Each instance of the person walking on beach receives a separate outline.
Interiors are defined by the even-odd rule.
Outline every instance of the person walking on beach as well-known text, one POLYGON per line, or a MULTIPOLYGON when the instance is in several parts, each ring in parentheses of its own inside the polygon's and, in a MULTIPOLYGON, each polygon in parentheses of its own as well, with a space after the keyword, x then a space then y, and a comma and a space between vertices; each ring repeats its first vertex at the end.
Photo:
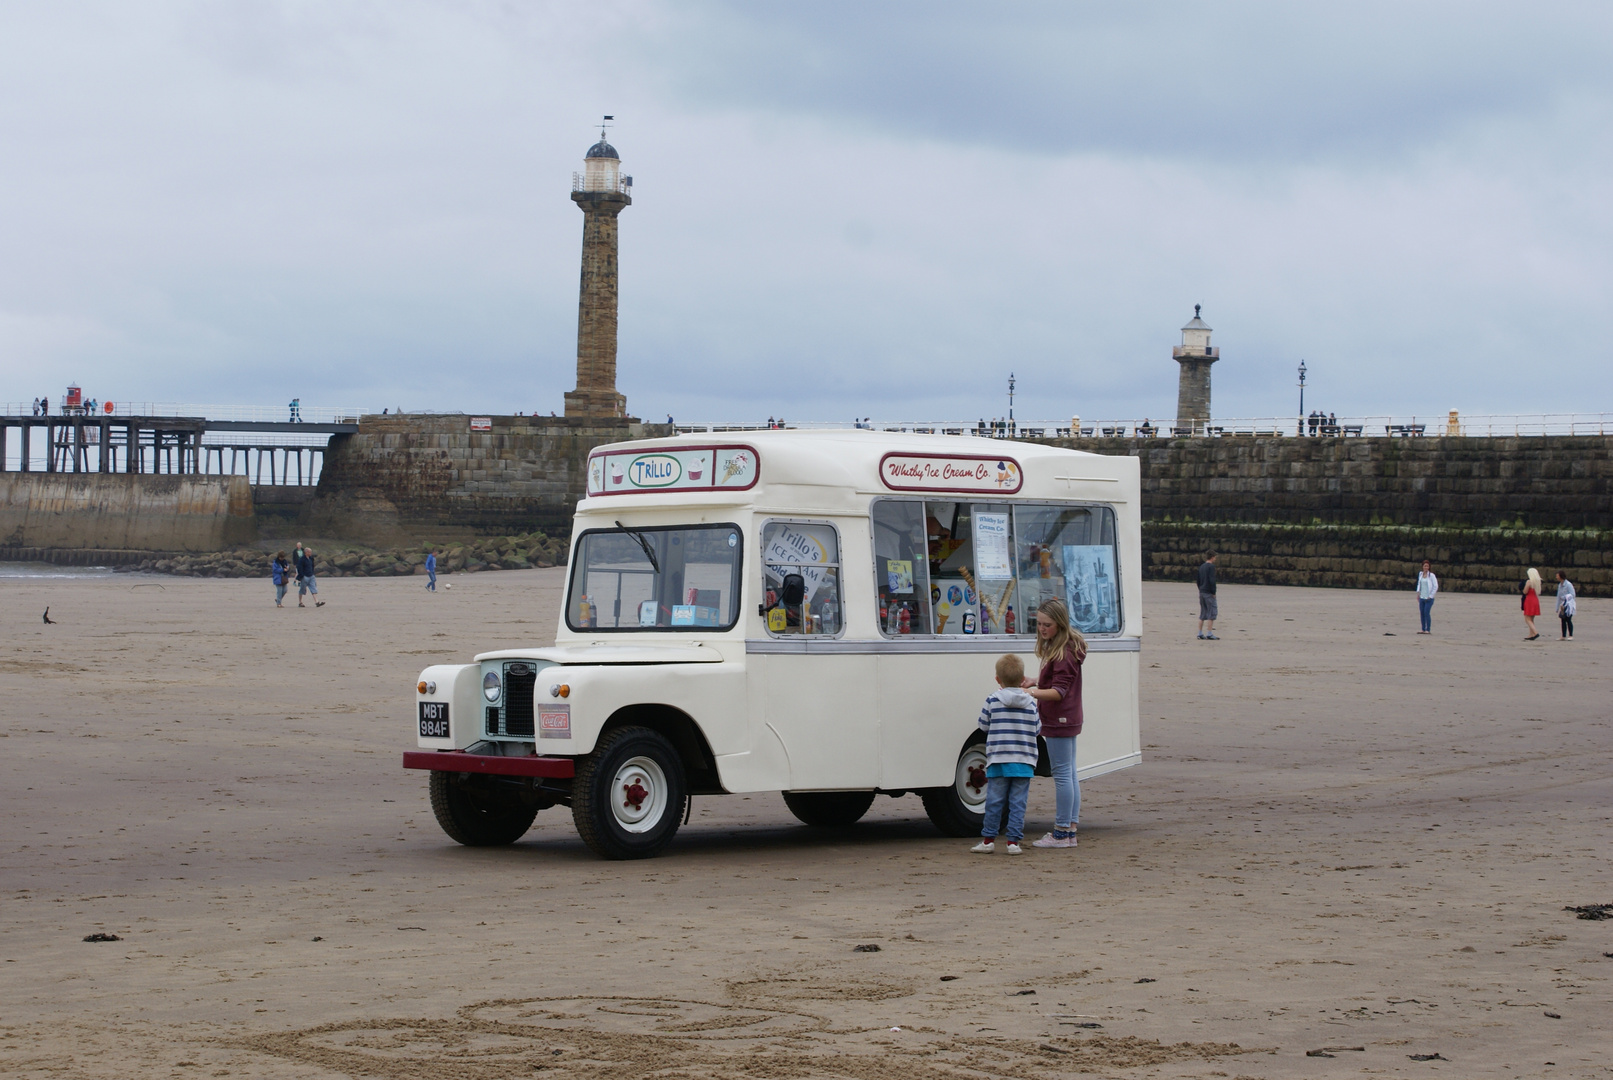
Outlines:
POLYGON ((1082 668, 1087 649, 1082 633, 1071 625, 1065 601, 1051 598, 1039 606, 1036 615, 1036 656, 1043 662, 1036 682, 1026 679, 1022 686, 1037 702, 1041 733, 1045 740, 1055 788, 1055 828, 1032 844, 1039 848, 1077 847, 1080 794, 1076 765, 1076 744, 1083 725, 1082 668))
POLYGON ((315 596, 315 607, 324 606, 324 602, 318 599, 317 581, 315 572, 314 555, 313 549, 304 547, 299 543, 296 561, 299 607, 306 607, 302 597, 310 593, 315 596))
POLYGON ((1577 609, 1577 599, 1575 589, 1562 570, 1556 572, 1557 585, 1556 592, 1556 612, 1560 620, 1562 633, 1561 640, 1571 640, 1574 634, 1573 619, 1577 609))
POLYGON ((1439 588, 1437 576, 1431 571, 1431 561, 1424 559, 1417 581, 1417 592, 1419 604, 1421 627, 1418 634, 1431 634, 1431 610, 1439 588))
POLYGON ((995 837, 1001 832, 1007 836, 1006 854, 1019 856, 1030 783, 1038 758, 1037 736, 1040 730, 1037 702, 1021 685, 1026 679, 1022 660, 1009 653, 996 661, 995 674, 999 689, 987 697, 977 723, 987 734, 987 789, 981 841, 969 850, 974 853, 993 853, 995 837))
POLYGON ((1199 598, 1199 629, 1198 638, 1202 640, 1220 640, 1213 632, 1215 621, 1218 617, 1218 605, 1216 593, 1215 565, 1218 553, 1211 551, 1205 555, 1205 560, 1198 570, 1197 579, 1199 598))
POLYGON ((1522 612, 1529 633, 1525 640, 1530 641, 1536 640, 1540 636, 1535 626, 1534 620, 1541 612, 1539 597, 1542 586, 1542 581, 1537 568, 1528 568, 1526 578, 1520 585, 1522 595, 1521 602, 1522 612))
POLYGON ((272 582, 275 588, 275 604, 276 608, 283 607, 283 599, 287 590, 287 575, 290 569, 285 551, 279 551, 274 555, 271 566, 271 574, 272 582))
POLYGON ((436 592, 436 586, 437 558, 435 551, 429 551, 425 561, 425 567, 428 578, 428 581, 425 587, 429 591, 436 592))

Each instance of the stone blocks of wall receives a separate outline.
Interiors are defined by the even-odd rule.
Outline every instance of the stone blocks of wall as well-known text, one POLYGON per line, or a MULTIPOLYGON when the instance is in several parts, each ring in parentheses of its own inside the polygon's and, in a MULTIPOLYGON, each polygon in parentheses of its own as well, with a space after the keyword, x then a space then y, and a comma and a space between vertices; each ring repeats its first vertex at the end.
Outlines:
POLYGON ((1080 450, 1140 458, 1144 517, 1148 520, 1173 520, 1407 525, 1478 528, 1613 529, 1613 436, 1486 438, 1446 437, 1261 438, 1224 436, 1220 438, 1039 440, 1080 450))
POLYGON ((0 473, 0 545, 15 549, 44 548, 206 552, 257 538, 251 486, 247 478, 191 475, 20 473, 0 473))
POLYGON ((1550 588, 1557 570, 1563 570, 1583 596, 1613 596, 1613 532, 1597 530, 1458 529, 1387 526, 1336 526, 1269 523, 1146 521, 1143 528, 1143 575, 1150 579, 1191 581, 1208 550, 1218 551, 1218 579, 1236 583, 1412 590, 1422 559, 1429 559, 1445 590, 1463 592, 1515 593, 1529 566, 1538 569, 1550 588))
POLYGON ((506 534, 537 529, 568 533, 575 504, 583 496, 587 455, 600 444, 673 434, 670 427, 603 418, 494 416, 489 431, 471 431, 468 415, 362 416, 358 434, 332 438, 315 498, 304 519, 317 531, 381 542, 403 532, 506 534))

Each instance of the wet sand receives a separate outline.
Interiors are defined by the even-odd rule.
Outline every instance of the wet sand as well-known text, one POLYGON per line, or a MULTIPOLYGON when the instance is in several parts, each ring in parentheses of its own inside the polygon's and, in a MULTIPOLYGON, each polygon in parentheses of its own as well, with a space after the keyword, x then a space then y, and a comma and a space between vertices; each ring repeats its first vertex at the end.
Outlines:
MULTIPOLYGON (((563 570, 452 577, 454 590, 428 596, 417 579, 329 580, 324 609, 273 609, 267 583, 142 577, 2 581, 0 780, 6 797, 0 861, 0 1072, 13 1077, 662 1076, 1029 1077, 1610 1076, 1613 921, 1578 921, 1564 906, 1613 901, 1609 869, 1613 602, 1582 600, 1579 641, 1526 642, 1510 597, 1442 595, 1432 636, 1417 637, 1414 594, 1223 586, 1221 642, 1195 641, 1191 586, 1145 585, 1144 766, 1084 784, 1080 848, 986 858, 934 833, 916 798, 882 799, 853 833, 829 836, 796 824, 776 795, 701 799, 668 855, 648 862, 603 863, 578 841, 566 809, 544 811, 524 841, 508 850, 464 850, 440 834, 425 798, 425 776, 398 767, 412 741, 411 686, 423 664, 553 635, 563 570)), ((1039 834, 1053 806, 1050 781, 1036 780, 1030 810, 1039 834)))

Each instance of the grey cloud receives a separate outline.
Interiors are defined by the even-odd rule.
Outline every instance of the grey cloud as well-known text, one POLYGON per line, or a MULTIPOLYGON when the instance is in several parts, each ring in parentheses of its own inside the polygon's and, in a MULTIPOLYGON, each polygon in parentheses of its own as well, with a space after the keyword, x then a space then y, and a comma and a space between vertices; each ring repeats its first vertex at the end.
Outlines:
POLYGON ((1097 152, 1222 160, 1302 160, 1401 154, 1493 116, 1542 114, 1574 95, 1608 96, 1613 10, 1600 4, 1526 5, 1496 3, 1206 4, 870 4, 847 0, 807 5, 761 5, 734 1, 679 6, 669 29, 659 24, 653 37, 631 38, 635 60, 658 72, 668 88, 707 108, 777 110, 858 123, 897 136, 974 143, 1034 155, 1097 152))

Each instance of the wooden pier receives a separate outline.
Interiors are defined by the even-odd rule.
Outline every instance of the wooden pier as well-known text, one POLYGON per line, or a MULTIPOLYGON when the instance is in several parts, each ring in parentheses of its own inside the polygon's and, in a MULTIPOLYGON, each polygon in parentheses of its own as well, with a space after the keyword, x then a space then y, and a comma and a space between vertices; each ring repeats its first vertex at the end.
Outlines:
POLYGON ((0 472, 8 471, 12 438, 18 439, 18 472, 34 471, 39 439, 43 438, 43 471, 47 473, 104 473, 196 475, 247 475, 254 485, 306 485, 319 475, 330 437, 357 433, 357 423, 293 423, 209 420, 199 417, 67 415, 43 416, 0 416, 0 472), (272 436, 328 436, 325 444, 290 445, 272 436), (241 436, 225 442, 203 440, 208 433, 228 433, 241 436))

